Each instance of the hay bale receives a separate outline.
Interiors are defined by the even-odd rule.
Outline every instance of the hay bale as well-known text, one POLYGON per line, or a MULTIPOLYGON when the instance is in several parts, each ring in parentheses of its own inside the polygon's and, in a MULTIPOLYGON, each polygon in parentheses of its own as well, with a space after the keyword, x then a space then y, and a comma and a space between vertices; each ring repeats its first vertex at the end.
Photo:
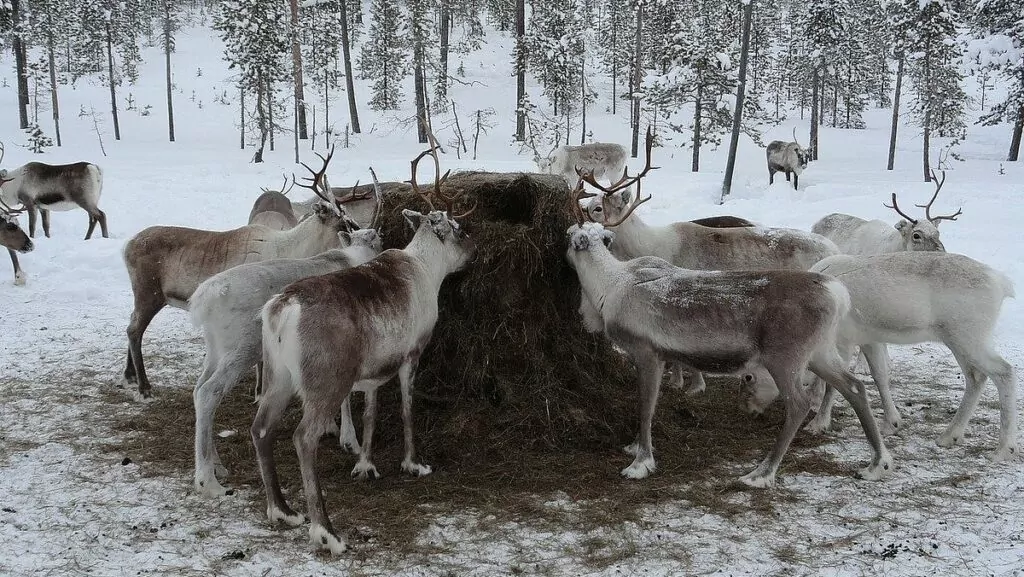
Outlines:
MULTIPOLYGON (((515 173, 462 172, 451 175, 445 185, 446 193, 464 191, 457 211, 476 203, 478 207, 463 225, 479 246, 477 257, 467 269, 448 278, 439 293, 440 316, 431 341, 422 358, 417 378, 418 436, 429 454, 456 446, 459 453, 501 452, 522 448, 530 450, 607 449, 625 438, 635 425, 635 370, 604 339, 585 332, 578 311, 580 293, 577 277, 564 258, 567 247, 566 229, 572 224, 564 181, 558 176, 515 173)), ((409 189, 392 189, 385 197, 380 224, 386 248, 403 248, 413 235, 400 212, 405 208, 426 210, 426 203, 409 189)), ((383 425, 377 429, 384 436, 397 428, 383 425)))

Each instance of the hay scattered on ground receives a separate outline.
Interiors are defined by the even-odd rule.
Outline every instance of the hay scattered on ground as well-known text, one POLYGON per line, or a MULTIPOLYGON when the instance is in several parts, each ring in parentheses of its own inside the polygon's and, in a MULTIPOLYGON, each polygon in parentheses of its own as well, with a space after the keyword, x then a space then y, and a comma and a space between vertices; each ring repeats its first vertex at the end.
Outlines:
MULTIPOLYGON (((752 493, 749 499, 736 500, 735 476, 753 467, 769 450, 783 418, 778 404, 762 418, 753 418, 740 411, 735 381, 712 379, 706 394, 691 399, 672 389, 663 393, 653 431, 659 471, 644 482, 623 481, 618 472, 632 460, 619 449, 631 440, 638 426, 635 372, 628 361, 602 338, 585 333, 578 314, 579 288, 575 273, 566 263, 567 191, 560 176, 458 172, 447 182, 449 191, 467 191, 459 210, 476 203, 477 209, 464 225, 479 245, 478 258, 468 269, 449 278, 440 292, 440 319, 420 365, 416 383, 416 436, 420 458, 436 470, 425 479, 408 479, 399 472, 402 447, 397 386, 382 388, 374 459, 383 478, 369 484, 348 478, 355 459, 339 451, 336 438, 325 439, 319 461, 329 507, 339 527, 360 527, 388 547, 409 548, 430 519, 422 511, 448 514, 472 509, 499 515, 502 520, 593 527, 635 518, 641 506, 681 498, 725 513, 769 509, 781 491, 752 493), (572 515, 543 505, 542 501, 562 492, 574 501, 590 502, 572 515)), ((190 390, 164 390, 141 414, 120 424, 130 440, 113 450, 122 452, 153 474, 191 474, 194 421, 190 390)), ((215 440, 224 463, 233 473, 226 483, 262 489, 248 432, 255 411, 249 383, 241 383, 218 411, 217 428, 237 431, 236 435, 215 440)), ((403 208, 425 209, 425 202, 401 188, 385 196, 381 225, 387 248, 404 246, 412 235, 400 213, 403 208)), ((293 406, 286 419, 276 455, 282 480, 295 501, 301 484, 289 433, 299 418, 293 406)), ((817 453, 805 460, 793 453, 823 443, 827 438, 799 434, 780 474, 820 470, 836 474, 835 464, 817 453)), ((352 411, 358 425, 362 399, 356 394, 352 411)))

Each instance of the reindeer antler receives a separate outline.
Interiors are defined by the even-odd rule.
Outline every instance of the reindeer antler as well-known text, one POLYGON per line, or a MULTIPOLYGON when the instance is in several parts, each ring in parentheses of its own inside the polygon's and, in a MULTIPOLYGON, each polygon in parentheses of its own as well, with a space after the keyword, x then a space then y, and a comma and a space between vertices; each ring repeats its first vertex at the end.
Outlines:
MULTIPOLYGON (((0 211, 10 216, 16 216, 22 213, 26 210, 26 206, 19 209, 15 209, 7 205, 0 197, 0 211)), ((4 182, 9 182, 9 180, 0 179, 0 186, 4 182)))
POLYGON ((930 201, 925 205, 915 205, 925 209, 927 219, 932 222, 943 220, 948 220, 955 221, 958 216, 962 214, 962 207, 955 213, 951 215, 931 217, 930 214, 930 208, 934 202, 946 179, 946 174, 945 170, 940 170, 942 177, 940 181, 936 176, 934 170, 930 171, 932 182, 936 183, 936 189, 930 201))
POLYGON ((326 171, 333 156, 335 149, 333 143, 327 156, 325 157, 318 152, 314 153, 324 162, 322 168, 318 171, 313 170, 311 167, 304 163, 299 163, 313 175, 312 177, 302 177, 306 180, 310 180, 310 185, 297 183, 294 172, 292 176, 292 186, 297 185, 311 190, 327 204, 334 207, 340 213, 342 210, 340 204, 331 192, 325 176, 326 171))
POLYGON ((911 217, 905 213, 898 207, 897 200, 897 196, 895 192, 891 194, 892 205, 884 204, 883 202, 883 206, 894 210, 901 216, 912 224, 916 224, 918 220, 911 217))
POLYGON ((5 147, 2 141, 0 141, 0 163, 2 163, 5 153, 5 147))
POLYGON ((474 203, 471 209, 457 216, 454 212, 455 202, 464 194, 446 195, 443 191, 443 186, 450 174, 450 169, 441 176, 439 159, 437 153, 440 146, 432 132, 428 128, 427 132, 429 148, 421 153, 411 161, 411 178, 410 183, 415 193, 426 201, 431 211, 437 210, 430 198, 435 198, 443 203, 449 218, 456 220, 464 218, 476 210, 478 203, 474 203), (428 193, 422 192, 416 180, 416 175, 419 161, 429 155, 435 163, 435 169, 434 188, 428 193))
POLYGON ((373 167, 369 167, 373 183, 373 193, 376 199, 376 206, 373 220, 370 225, 370 228, 377 228, 383 209, 383 198, 379 186, 378 179, 373 167))
POLYGON ((635 198, 622 216, 614 222, 605 222, 604 227, 614 227, 625 221, 638 206, 650 200, 651 195, 641 199, 641 179, 652 170, 660 168, 651 165, 654 139, 652 128, 648 125, 645 141, 646 162, 644 168, 634 177, 628 176, 628 169, 624 169, 623 176, 615 183, 605 187, 597 182, 592 173, 579 173, 582 180, 588 184, 606 193, 602 201, 605 205, 605 214, 607 214, 607 195, 630 187, 635 184, 637 188, 635 198))
POLYGON ((569 205, 570 213, 581 227, 587 221, 593 222, 589 215, 589 211, 584 211, 579 201, 582 199, 597 196, 595 193, 589 193, 584 191, 585 177, 590 171, 582 171, 579 166, 575 166, 575 170, 579 178, 576 185, 569 195, 569 205))
MULTIPOLYGON (((287 195, 288 193, 294 185, 294 183, 290 186, 288 185, 289 181, 287 175, 283 175, 283 180, 282 187, 276 191, 282 194, 287 195)), ((260 187, 260 190, 264 192, 271 192, 274 190, 264 187, 260 187)))

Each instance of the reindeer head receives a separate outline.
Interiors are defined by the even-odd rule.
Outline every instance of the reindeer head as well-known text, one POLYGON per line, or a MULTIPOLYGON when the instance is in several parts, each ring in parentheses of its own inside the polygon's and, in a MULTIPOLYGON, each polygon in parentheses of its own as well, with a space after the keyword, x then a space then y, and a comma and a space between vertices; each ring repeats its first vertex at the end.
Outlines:
MULTIPOLYGON (((358 180, 351 194, 347 197, 341 198, 334 196, 326 178, 326 171, 334 153, 333 144, 326 158, 319 153, 315 153, 322 161, 323 165, 319 171, 314 170, 305 163, 301 163, 313 176, 303 178, 311 184, 298 184, 294 174, 292 176, 292 186, 297 184, 302 187, 310 189, 320 200, 313 205, 311 214, 320 220, 322 224, 339 232, 350 232, 360 228, 360 225, 347 215, 342 203, 355 199, 370 197, 357 195, 355 191, 358 186, 358 180)), ((376 194, 380 203, 378 187, 375 185, 371 194, 376 194)))
POLYGON ((962 213, 962 209, 951 215, 946 215, 931 217, 930 208, 934 202, 945 180, 945 172, 942 171, 942 180, 936 178, 933 170, 931 176, 936 186, 936 190, 929 202, 925 205, 914 205, 925 209, 925 219, 914 219, 902 211, 898 206, 895 193, 891 194, 892 205, 885 205, 897 212, 904 219, 895 224, 895 228, 902 234, 904 250, 911 251, 947 251, 941 241, 938 226, 942 220, 955 220, 962 213))
POLYGON ((382 238, 376 229, 372 228, 354 230, 350 232, 346 231, 339 231, 338 235, 342 248, 353 247, 364 247, 378 254, 383 251, 382 238))
POLYGON ((17 220, 17 215, 21 213, 24 209, 17 210, 13 209, 0 200, 0 245, 16 251, 24 253, 32 251, 34 248, 32 241, 26 233, 20 227, 17 220))
POLYGON ((587 205, 587 216, 591 221, 601 223, 608 227, 615 227, 625 221, 639 205, 650 200, 652 196, 641 198, 640 194, 642 178, 650 171, 658 168, 651 165, 651 157, 654 139, 650 126, 647 131, 645 143, 646 159, 645 168, 637 175, 631 178, 625 170, 619 181, 607 187, 601 185, 597 182, 592 173, 584 173, 577 166, 576 171, 579 178, 574 194, 579 198, 583 198, 582 187, 584 182, 601 191, 599 195, 588 195, 593 197, 587 205), (636 184, 636 194, 631 188, 636 184))
POLYGON ((596 250, 607 250, 613 241, 615 235, 613 231, 607 229, 599 223, 589 222, 578 225, 573 225, 566 231, 569 238, 569 245, 566 256, 569 263, 575 269, 575 262, 581 252, 596 250))
POLYGON ((801 172, 806 169, 809 162, 812 156, 810 148, 804 148, 798 141, 796 134, 796 126, 793 129, 793 137, 794 151, 797 157, 798 167, 801 172))
POLYGON ((429 148, 421 153, 411 161, 411 176, 410 183, 414 192, 426 202, 430 210, 425 213, 403 208, 403 215, 416 234, 427 228, 442 244, 443 258, 449 273, 461 270, 473 259, 476 253, 476 245, 459 222, 475 211, 476 205, 461 214, 455 214, 455 206, 462 194, 444 192, 444 185, 450 174, 450 170, 441 175, 437 151, 440 147, 431 131, 428 130, 429 148), (435 168, 434 185, 432 189, 424 194, 417 182, 417 170, 419 161, 428 156, 433 160, 435 168), (445 207, 441 210, 435 209, 434 200, 438 201, 445 207))

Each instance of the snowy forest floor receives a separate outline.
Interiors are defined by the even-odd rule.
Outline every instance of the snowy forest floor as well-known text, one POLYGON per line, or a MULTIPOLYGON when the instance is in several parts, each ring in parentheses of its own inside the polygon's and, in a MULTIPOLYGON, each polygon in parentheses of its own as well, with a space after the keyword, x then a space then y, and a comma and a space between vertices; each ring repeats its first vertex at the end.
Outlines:
MULTIPOLYGON (((120 143, 105 135, 108 157, 100 156, 90 119, 73 115, 81 107, 107 110, 105 87, 85 81, 63 95, 65 145, 38 158, 17 147, 12 66, 3 62, 8 86, 0 90, 0 139, 8 144, 6 167, 41 158, 51 164, 87 159, 104 167, 103 200, 113 238, 81 241, 87 220, 83 212, 53 213, 53 238, 37 238, 38 249, 20 259, 30 279, 24 288, 0 281, 0 521, 0 573, 7 575, 382 575, 676 575, 1024 575, 1024 462, 990 463, 983 456, 996 446, 999 405, 990 385, 962 444, 948 451, 933 444, 959 404, 964 381, 948 350, 936 345, 892 347, 894 393, 907 427, 886 441, 898 467, 884 482, 863 482, 851 476, 870 456, 863 433, 847 405, 837 410, 839 430, 817 440, 802 432, 783 465, 777 489, 755 491, 737 488, 734 478, 751 469, 771 446, 779 423, 777 410, 763 421, 763 448, 754 454, 726 455, 696 479, 685 463, 664 462, 652 478, 634 483, 618 476, 629 459, 612 446, 590 464, 603 481, 583 499, 573 493, 572 467, 564 468, 565 490, 479 497, 504 491, 502 482, 451 487, 453 476, 442 471, 421 480, 400 479, 387 446, 379 459, 385 478, 369 485, 348 479, 352 458, 338 454, 334 441, 325 439, 321 454, 337 466, 320 468, 335 489, 365 496, 368 504, 409 483, 476 494, 473 508, 451 506, 452 499, 428 499, 406 512, 408 524, 422 528, 397 545, 392 527, 403 520, 376 521, 372 508, 342 509, 330 491, 326 497, 339 529, 359 518, 350 534, 351 551, 337 560, 310 553, 305 530, 274 530, 264 519, 262 486, 228 481, 239 491, 216 501, 194 495, 189 461, 151 461, 147 421, 159 413, 171 444, 188 456, 192 442, 191 389, 202 363, 202 340, 183 312, 168 308, 155 319, 143 344, 156 398, 143 404, 119 386, 132 296, 119 252, 127 238, 155 223, 225 230, 242 224, 261 186, 273 186, 294 169, 288 136, 265 165, 248 164, 252 150, 238 151, 235 106, 212 103, 213 95, 232 90, 217 41, 206 30, 193 30, 178 42, 178 143, 166 143, 161 60, 151 51, 138 86, 121 90, 154 109, 150 116, 124 111, 120 143)), ((764 224, 806 229, 832 211, 895 222, 895 215, 881 205, 895 191, 909 204, 926 202, 933 186, 922 182, 918 129, 902 127, 896 171, 884 172, 889 111, 872 110, 865 131, 822 130, 820 160, 811 165, 795 191, 782 179, 768 187, 763 150, 745 139, 741 144, 734 193, 722 208, 716 205, 724 161, 723 151, 705 152, 702 172, 690 174, 688 149, 659 148, 646 188, 655 195, 637 214, 654 225, 717 214, 736 214, 764 224)), ((1024 167, 1002 162, 1010 127, 972 127, 936 205, 965 211, 957 222, 943 224, 943 240, 949 251, 967 254, 1008 274, 1024 288, 1019 225, 1024 215, 1024 167)), ((498 110, 497 126, 484 138, 477 162, 443 156, 445 168, 530 171, 533 163, 510 145, 512 80, 493 64, 508 59, 510 41, 501 37, 465 60, 469 84, 452 87, 455 100, 498 110)), ((387 180, 407 179, 408 162, 419 150, 410 127, 396 122, 405 112, 365 117, 370 128, 337 154, 330 175, 335 186, 368 178, 369 164, 387 180)), ((999 349, 1019 371, 1024 364, 1024 322, 1019 301, 1007 300, 996 336, 999 349)), ((737 403, 732 389, 718 389, 693 400, 667 389, 656 419, 680 418, 668 407, 685 406, 698 417, 712 403, 737 403)), ((599 108, 590 120, 597 139, 627 143, 626 111, 614 116, 599 108)), ((234 435, 217 442, 247 443, 246 414, 220 418, 217 429, 234 435)), ((765 137, 787 139, 793 125, 806 135, 808 123, 796 112, 765 137)), ((250 409, 246 384, 236 388, 229 406, 250 409)), ((244 477, 254 477, 254 462, 226 463, 244 477)), ((708 436, 731 425, 725 422, 708 424, 708 436)), ((278 454, 292 450, 285 433, 278 454)), ((736 409, 735 423, 751 419, 736 409)), ((656 436, 655 447, 675 440, 656 436)), ((480 467, 500 472, 501 462, 480 467)))

